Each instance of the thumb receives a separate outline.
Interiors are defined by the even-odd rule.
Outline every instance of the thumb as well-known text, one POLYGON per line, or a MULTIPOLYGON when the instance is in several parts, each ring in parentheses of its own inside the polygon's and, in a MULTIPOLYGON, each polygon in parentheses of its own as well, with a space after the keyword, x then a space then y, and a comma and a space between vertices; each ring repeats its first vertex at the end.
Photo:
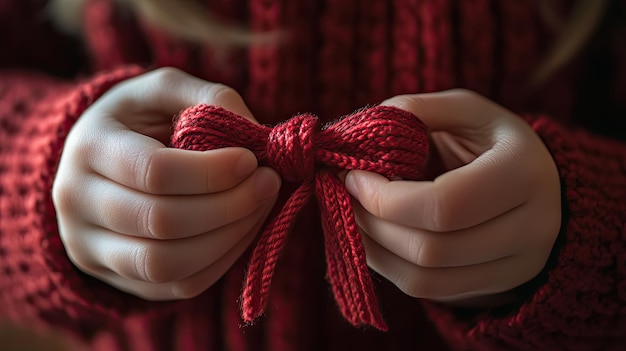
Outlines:
POLYGON ((447 91, 423 94, 399 95, 383 101, 380 105, 393 106, 411 112, 423 121, 428 127, 430 131, 451 131, 459 129, 477 130, 486 126, 497 116, 509 115, 512 113, 476 93, 465 89, 455 89, 447 91))

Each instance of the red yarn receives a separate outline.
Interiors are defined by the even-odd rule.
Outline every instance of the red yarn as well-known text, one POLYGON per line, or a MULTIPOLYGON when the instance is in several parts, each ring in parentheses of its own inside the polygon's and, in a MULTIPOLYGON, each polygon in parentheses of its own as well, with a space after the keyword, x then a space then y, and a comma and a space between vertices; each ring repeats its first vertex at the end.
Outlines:
POLYGON ((268 165, 276 169, 284 180, 301 184, 290 196, 277 216, 267 224, 253 252, 248 268, 242 299, 242 316, 249 323, 262 314, 266 304, 274 269, 298 214, 314 193, 318 201, 323 225, 328 277, 335 299, 344 317, 355 326, 367 324, 382 330, 388 329, 378 308, 359 232, 352 209, 350 195, 336 175, 339 170, 361 169, 392 177, 419 179, 428 153, 428 142, 425 125, 411 113, 391 107, 379 106, 358 111, 318 130, 318 118, 309 114, 298 115, 272 128, 255 124, 240 116, 216 106, 198 105, 182 112, 175 122, 172 146, 192 150, 206 150, 227 147, 246 147, 255 153, 261 165, 268 165))

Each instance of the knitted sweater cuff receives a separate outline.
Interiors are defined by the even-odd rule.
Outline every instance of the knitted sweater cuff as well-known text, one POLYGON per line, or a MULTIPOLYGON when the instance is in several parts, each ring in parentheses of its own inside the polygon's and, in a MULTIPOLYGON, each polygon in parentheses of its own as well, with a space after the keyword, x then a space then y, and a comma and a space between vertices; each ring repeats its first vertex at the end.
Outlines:
POLYGON ((74 123, 88 107, 115 84, 142 73, 142 69, 135 67, 125 67, 113 71, 102 73, 76 83, 69 83, 45 76, 22 72, 0 73, 0 121, 3 126, 0 138, 0 192, 2 196, 0 231, 0 264, 5 274, 0 284, 0 298, 5 309, 0 314, 15 321, 31 321, 44 320, 58 325, 64 321, 70 323, 77 316, 89 311, 93 313, 116 313, 117 307, 127 300, 122 294, 77 270, 68 259, 58 232, 55 212, 51 197, 52 185, 65 139, 74 123))
POLYGON ((626 200, 626 144, 592 135, 582 130, 566 129, 544 116, 529 116, 525 118, 549 149, 558 168, 564 193, 564 217, 560 237, 544 270, 530 285, 518 305, 508 308, 470 313, 428 302, 423 304, 443 336, 455 350, 539 350, 579 350, 606 349, 612 345, 623 345, 626 340, 626 314, 623 308, 626 302, 626 200))

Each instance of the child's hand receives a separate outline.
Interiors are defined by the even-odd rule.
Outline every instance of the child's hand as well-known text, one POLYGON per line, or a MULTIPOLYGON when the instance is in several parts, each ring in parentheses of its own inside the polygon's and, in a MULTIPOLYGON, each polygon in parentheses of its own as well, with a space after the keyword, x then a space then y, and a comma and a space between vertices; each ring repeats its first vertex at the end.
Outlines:
POLYGON ((362 171, 351 171, 346 178, 346 186, 359 203, 354 205, 357 221, 362 230, 369 266, 394 283, 408 295, 452 302, 467 302, 503 292, 513 289, 536 276, 543 268, 558 234, 561 218, 559 177, 553 160, 540 139, 524 121, 509 111, 474 93, 455 90, 441 93, 393 97, 383 103, 411 111, 430 128, 433 145, 447 171, 432 181, 391 181, 379 175, 362 171))
POLYGON ((147 299, 160 300, 192 297, 204 291, 220 278, 245 250, 251 242, 274 203, 280 186, 280 177, 270 168, 257 168, 256 157, 249 151, 238 147, 204 152, 180 150, 164 147, 169 141, 172 117, 186 107, 202 103, 218 105, 255 121, 239 95, 229 88, 199 80, 174 69, 160 69, 125 82, 113 88, 85 112, 68 136, 53 188, 53 194, 61 236, 69 256, 80 269, 120 289, 147 299))

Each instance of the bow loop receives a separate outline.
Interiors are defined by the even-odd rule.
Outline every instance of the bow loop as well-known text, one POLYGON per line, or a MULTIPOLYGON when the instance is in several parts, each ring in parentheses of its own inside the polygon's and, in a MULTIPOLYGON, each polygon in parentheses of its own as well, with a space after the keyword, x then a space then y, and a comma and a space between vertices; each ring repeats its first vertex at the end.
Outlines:
POLYGON ((415 116, 409 112, 388 106, 377 106, 372 108, 363 109, 342 118, 328 125, 316 138, 316 146, 318 150, 318 162, 347 170, 358 169, 365 170, 381 174, 389 178, 420 179, 426 161, 428 142, 425 125, 415 116))
POLYGON ((182 149, 203 151, 229 147, 245 147, 254 153, 261 164, 266 163, 266 152, 267 140, 272 128, 256 124, 245 118, 215 105, 200 104, 186 109, 174 118, 174 125, 171 146, 182 149))

